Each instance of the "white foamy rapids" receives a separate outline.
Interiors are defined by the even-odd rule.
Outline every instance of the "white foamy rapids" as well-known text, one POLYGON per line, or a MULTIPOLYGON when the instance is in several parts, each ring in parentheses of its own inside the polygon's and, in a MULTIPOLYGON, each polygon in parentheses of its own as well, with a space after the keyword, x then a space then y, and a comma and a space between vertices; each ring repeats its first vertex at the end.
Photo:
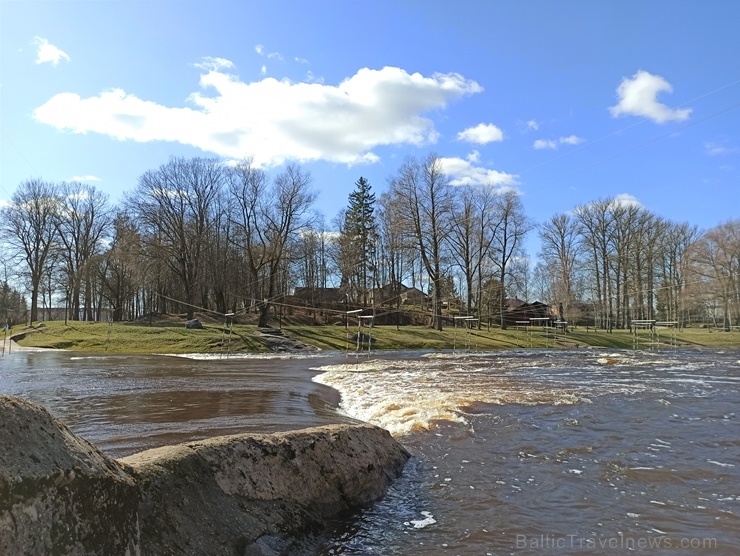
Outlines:
POLYGON ((399 436, 415 431, 432 429, 439 420, 466 423, 466 413, 479 404, 575 404, 584 400, 568 389, 525 385, 487 367, 479 367, 481 362, 441 359, 433 360, 374 360, 350 364, 324 366, 316 369, 324 372, 312 380, 338 390, 341 395, 340 409, 351 417, 380 426, 399 436))
POLYGON ((466 422, 458 410, 459 404, 452 396, 449 388, 434 388, 428 381, 431 377, 422 375, 419 369, 398 370, 378 369, 373 361, 356 365, 339 365, 320 368, 326 372, 313 378, 316 382, 330 386, 339 391, 342 399, 340 409, 353 417, 385 428, 395 436, 403 435, 412 431, 428 429, 432 422, 442 420, 466 422))
POLYGON ((281 360, 304 359, 313 359, 326 356, 320 353, 260 353, 242 352, 228 353, 222 352, 220 353, 162 353, 157 355, 198 360, 281 360))

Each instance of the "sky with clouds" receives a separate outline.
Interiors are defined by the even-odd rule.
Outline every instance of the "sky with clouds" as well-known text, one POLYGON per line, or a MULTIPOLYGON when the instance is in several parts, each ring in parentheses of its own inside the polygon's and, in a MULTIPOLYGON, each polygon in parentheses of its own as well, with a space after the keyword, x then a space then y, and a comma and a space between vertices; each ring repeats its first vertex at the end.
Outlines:
POLYGON ((528 214, 537 222, 595 199, 615 197, 643 205, 665 218, 710 227, 740 214, 740 42, 735 26, 740 17, 740 4, 732 0, 705 2, 472 1, 460 3, 438 0, 358 2, 322 1, 125 1, 0 1, 0 203, 9 199, 19 182, 31 177, 90 182, 116 200, 135 187, 139 175, 162 164, 171 156, 215 156, 227 162, 247 157, 274 174, 290 162, 298 162, 312 173, 321 211, 328 222, 344 207, 358 177, 365 176, 379 195, 406 156, 438 154, 453 185, 475 184, 503 191, 517 189, 528 214))

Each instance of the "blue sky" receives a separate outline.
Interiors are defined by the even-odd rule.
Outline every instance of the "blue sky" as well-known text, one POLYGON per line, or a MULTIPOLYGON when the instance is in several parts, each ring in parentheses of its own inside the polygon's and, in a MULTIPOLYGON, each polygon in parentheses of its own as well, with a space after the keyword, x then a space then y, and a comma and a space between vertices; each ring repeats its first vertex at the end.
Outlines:
POLYGON ((141 174, 166 162, 169 156, 218 156, 227 161, 249 156, 273 174, 293 160, 311 172, 320 195, 317 206, 329 223, 344 206, 357 178, 365 176, 379 195, 407 155, 424 156, 432 151, 442 158, 454 184, 479 183, 502 190, 516 187, 528 215, 538 222, 592 200, 619 195, 673 221, 688 221, 706 229, 740 214, 740 3, 733 1, 378 1, 367 3, 348 1, 26 1, 0 0, 0 203, 9 199, 19 182, 35 176, 51 181, 85 180, 119 200, 123 192, 133 190, 141 174))

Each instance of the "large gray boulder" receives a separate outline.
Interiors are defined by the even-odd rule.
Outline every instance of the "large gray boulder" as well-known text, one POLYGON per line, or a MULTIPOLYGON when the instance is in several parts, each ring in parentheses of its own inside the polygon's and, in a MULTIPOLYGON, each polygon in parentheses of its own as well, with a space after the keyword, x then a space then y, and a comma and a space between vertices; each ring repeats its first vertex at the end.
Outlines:
POLYGON ((0 395, 0 555, 72 554, 77 555, 136 555, 140 554, 137 514, 139 503, 139 491, 132 477, 114 460, 104 455, 90 443, 76 436, 42 407, 17 398, 0 395))
POLYGON ((382 497, 392 480, 400 474, 409 454, 386 431, 370 425, 335 425, 267 435, 255 434, 228 436, 154 449, 115 461, 72 433, 42 407, 16 398, 0 395, 0 517, 0 555, 43 554, 74 555, 264 555, 308 553, 331 519, 382 497))
POLYGON ((387 431, 371 425, 331 425, 298 431, 270 434, 234 435, 150 450, 119 460, 130 468, 141 489, 142 499, 140 511, 142 552, 146 554, 189 554, 212 555, 296 553, 322 531, 328 520, 352 509, 381 498, 390 484, 400 473, 409 456, 405 449, 393 439, 387 431))

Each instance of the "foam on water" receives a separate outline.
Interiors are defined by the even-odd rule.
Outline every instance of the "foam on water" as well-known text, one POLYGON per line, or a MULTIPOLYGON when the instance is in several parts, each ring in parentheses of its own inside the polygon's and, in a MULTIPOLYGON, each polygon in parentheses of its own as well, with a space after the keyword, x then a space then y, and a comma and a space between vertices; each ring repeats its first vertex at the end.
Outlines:
POLYGON ((427 511, 422 511, 423 519, 417 520, 412 520, 403 524, 409 526, 412 526, 416 529, 420 529, 436 523, 432 513, 427 511))
POLYGON ((510 403, 529 405, 547 404, 554 405, 569 405, 589 401, 570 389, 554 385, 542 385, 537 388, 515 380, 501 372, 493 372, 490 365, 480 365, 480 359, 436 356, 417 360, 371 360, 350 364, 330 365, 316 368, 324 373, 314 377, 314 381, 334 388, 341 393, 340 409, 352 417, 381 426, 397 436, 416 431, 433 428, 438 421, 467 423, 466 414, 480 404, 499 405, 510 403))
POLYGON ((326 355, 322 353, 247 353, 240 352, 236 353, 187 353, 183 354, 173 353, 156 354, 162 356, 183 358, 197 360, 277 360, 312 359, 325 357, 326 355))
POLYGON ((706 461, 709 463, 722 467, 735 467, 735 465, 730 463, 725 463, 713 460, 707 459, 706 461))
POLYGON ((117 355, 94 355, 92 356, 71 356, 69 361, 86 360, 105 360, 119 358, 123 356, 117 355))
POLYGON ((424 373, 418 365, 410 365, 406 371, 393 371, 386 362, 367 362, 354 365, 335 365, 320 368, 324 373, 314 378, 316 382, 333 387, 341 393, 342 399, 340 408, 352 417, 384 427, 396 436, 416 430, 428 429, 435 420, 466 421, 458 410, 459 403, 454 400, 457 396, 443 387, 439 388, 432 387, 432 381, 436 378, 424 373))
POLYGON ((631 398, 651 393, 672 393, 675 384, 685 385, 694 395, 709 392, 727 380, 708 374, 712 361, 684 362, 679 354, 642 352, 557 352, 534 355, 523 352, 476 353, 463 355, 447 352, 426 354, 414 359, 385 359, 363 360, 314 368, 322 372, 313 381, 335 388, 341 395, 340 410, 352 417, 384 427, 396 436, 433 428, 440 420, 468 424, 470 415, 494 411, 496 406, 508 404, 535 405, 572 405, 590 402, 595 396, 614 395, 631 398))

